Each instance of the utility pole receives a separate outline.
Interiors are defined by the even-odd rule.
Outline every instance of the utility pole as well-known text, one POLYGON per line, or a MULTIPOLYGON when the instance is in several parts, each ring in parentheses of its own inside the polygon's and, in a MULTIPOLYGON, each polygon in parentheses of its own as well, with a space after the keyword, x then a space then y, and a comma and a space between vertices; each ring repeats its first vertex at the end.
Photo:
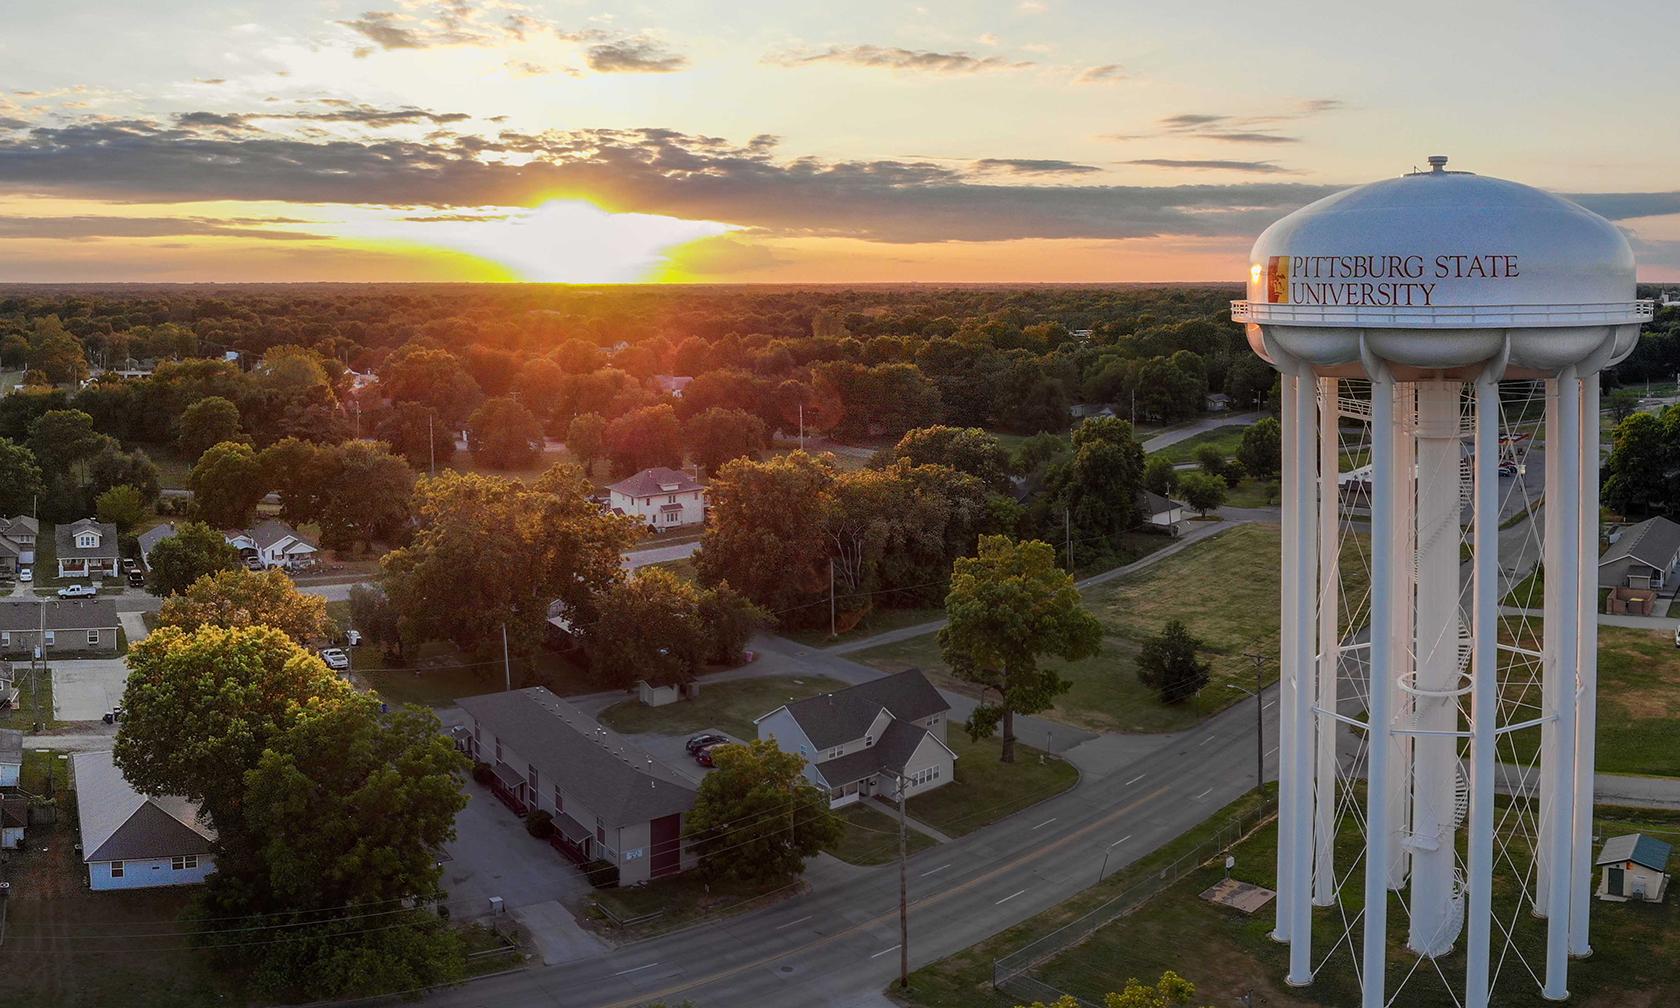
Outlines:
POLYGON ((836 637, 836 610, 835 587, 834 560, 830 557, 829 564, 830 596, 830 637, 836 637))
POLYGON ((429 462, 429 475, 435 478, 435 444, 433 430, 433 413, 429 409, 428 414, 428 440, 429 462))
POLYGON ((509 656, 507 633, 506 625, 504 621, 501 626, 504 657, 504 664, 505 686, 506 691, 511 691, 511 666, 509 656))
POLYGON ((1257 652, 1245 652, 1243 657, 1248 657, 1254 662, 1256 679, 1253 694, 1256 700, 1257 764, 1257 777, 1256 788, 1258 793, 1263 792, 1264 778, 1264 744, 1263 717, 1264 705, 1263 701, 1262 668, 1267 656, 1257 652))
POLYGON ((898 779, 899 845, 900 888, 899 899, 901 970, 899 985, 901 989, 908 989, 908 924, 907 879, 906 798, 905 778, 900 772, 898 779))

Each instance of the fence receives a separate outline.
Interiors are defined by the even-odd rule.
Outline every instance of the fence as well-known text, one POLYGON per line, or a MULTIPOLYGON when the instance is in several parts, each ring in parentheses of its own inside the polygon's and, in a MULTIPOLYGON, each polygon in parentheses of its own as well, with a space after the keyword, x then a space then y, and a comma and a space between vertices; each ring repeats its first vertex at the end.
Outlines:
MULTIPOLYGON (((1276 806, 1269 799, 1265 804, 1229 820, 1210 837, 1075 920, 993 962, 992 989, 1019 998, 1024 1003, 1038 1001, 1050 1005, 1067 994, 1031 974, 1036 968, 1080 943, 1100 929, 1129 914, 1206 863, 1221 856, 1252 831, 1274 818, 1276 806)), ((1100 1008, 1087 1001, 1076 998, 1080 1004, 1100 1008)))

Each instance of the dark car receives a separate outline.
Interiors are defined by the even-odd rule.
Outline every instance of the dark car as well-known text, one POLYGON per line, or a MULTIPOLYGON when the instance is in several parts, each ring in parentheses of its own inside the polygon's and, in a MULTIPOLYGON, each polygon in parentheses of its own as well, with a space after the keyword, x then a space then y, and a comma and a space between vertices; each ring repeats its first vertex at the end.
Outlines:
POLYGON ((143 571, 137 570, 130 570, 127 574, 127 583, 132 586, 140 587, 145 585, 146 581, 146 575, 143 571))
POLYGON ((732 743, 726 740, 702 748, 695 755, 695 760, 702 767, 709 768, 715 766, 713 755, 715 751, 732 743))
POLYGON ((691 737, 686 744, 686 750, 691 757, 697 755, 699 751, 709 746, 728 741, 724 736, 714 733, 704 733, 691 737))

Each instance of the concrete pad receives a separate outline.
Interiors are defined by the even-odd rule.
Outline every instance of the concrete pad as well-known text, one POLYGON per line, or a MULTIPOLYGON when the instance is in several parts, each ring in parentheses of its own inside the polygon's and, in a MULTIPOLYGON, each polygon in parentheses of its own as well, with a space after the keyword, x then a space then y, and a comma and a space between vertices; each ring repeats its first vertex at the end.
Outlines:
POLYGON ((1227 877, 1202 893, 1201 898, 1217 904, 1233 908, 1249 915, 1256 913, 1275 897, 1276 893, 1268 889, 1227 877))
POLYGON ((148 631, 140 612, 122 612, 118 614, 120 624, 130 645, 146 637, 148 631))
POLYGON ((456 819, 457 838, 444 846, 450 860, 444 863, 442 884, 449 895, 452 913, 459 919, 474 919, 490 912, 490 897, 501 896, 508 911, 549 901, 563 904, 574 901, 591 889, 579 871, 548 843, 529 836, 522 820, 501 804, 487 788, 469 780, 463 786, 469 802, 456 819))
POLYGON ((599 937, 579 926, 570 911, 558 901, 549 900, 513 910, 510 915, 523 926, 529 935, 533 948, 541 957, 545 966, 579 960, 602 952, 609 947, 599 937))
POLYGON ((123 658, 52 661, 54 718, 63 721, 100 721, 111 709, 120 704, 129 671, 123 658))

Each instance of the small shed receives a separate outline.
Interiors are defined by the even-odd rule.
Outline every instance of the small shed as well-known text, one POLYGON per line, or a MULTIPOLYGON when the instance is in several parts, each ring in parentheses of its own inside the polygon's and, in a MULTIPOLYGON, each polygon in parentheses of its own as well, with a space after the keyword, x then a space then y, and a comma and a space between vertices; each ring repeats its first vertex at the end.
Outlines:
POLYGON ((1594 863, 1601 873, 1601 881, 1596 893, 1599 899, 1614 901, 1636 900, 1660 903, 1664 898, 1669 877, 1665 870, 1672 851, 1671 844, 1638 833, 1612 837, 1606 841, 1594 863))
POLYGON ((0 796, 0 849, 22 849, 25 829, 28 823, 28 800, 21 796, 0 796))
POLYGON ((693 682, 655 686, 642 679, 637 685, 639 700, 644 705, 652 707, 664 706, 681 701, 694 699, 699 695, 699 682, 693 682))

